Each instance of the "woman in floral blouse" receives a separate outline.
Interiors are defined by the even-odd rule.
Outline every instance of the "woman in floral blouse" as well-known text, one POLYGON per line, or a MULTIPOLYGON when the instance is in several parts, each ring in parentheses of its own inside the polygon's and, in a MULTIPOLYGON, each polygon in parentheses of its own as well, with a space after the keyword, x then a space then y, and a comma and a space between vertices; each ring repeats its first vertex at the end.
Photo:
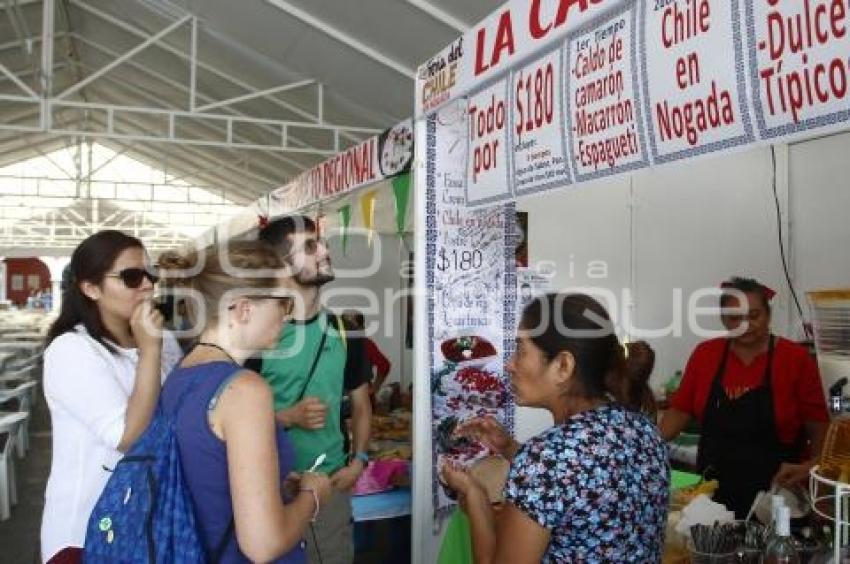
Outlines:
POLYGON ((520 446, 492 419, 473 419, 459 426, 455 433, 478 440, 512 461, 505 493, 505 505, 497 520, 482 486, 460 468, 444 466, 441 473, 447 485, 456 491, 470 522, 476 563, 573 562, 660 562, 667 512, 669 473, 667 449, 653 422, 625 401, 623 380, 636 371, 626 358, 604 307, 586 295, 547 294, 532 301, 524 311, 518 332, 516 351, 507 368, 511 377, 511 388, 519 405, 550 410, 556 424, 520 446))

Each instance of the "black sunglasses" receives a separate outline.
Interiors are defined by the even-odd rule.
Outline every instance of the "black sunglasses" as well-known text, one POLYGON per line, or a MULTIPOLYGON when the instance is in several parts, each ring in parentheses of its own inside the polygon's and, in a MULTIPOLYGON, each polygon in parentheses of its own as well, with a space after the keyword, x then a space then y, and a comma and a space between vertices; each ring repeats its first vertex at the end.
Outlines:
POLYGON ((117 272, 110 272, 105 274, 106 277, 117 278, 121 279, 125 286, 130 289, 136 289, 140 287, 144 279, 147 278, 153 285, 159 281, 160 277, 155 273, 143 268, 133 267, 131 268, 127 268, 117 272))

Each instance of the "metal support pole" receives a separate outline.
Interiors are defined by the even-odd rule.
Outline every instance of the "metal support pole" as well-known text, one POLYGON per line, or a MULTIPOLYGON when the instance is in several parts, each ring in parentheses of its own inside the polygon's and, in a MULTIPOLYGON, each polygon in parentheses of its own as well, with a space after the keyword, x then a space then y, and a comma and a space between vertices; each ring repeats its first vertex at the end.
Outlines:
POLYGON ((324 122, 324 103, 323 84, 319 82, 317 90, 317 120, 320 124, 324 122))
POLYGON ((40 127, 45 130, 51 128, 51 109, 49 101, 52 95, 53 69, 54 34, 55 7, 54 0, 44 0, 43 4, 42 23, 42 49, 40 83, 42 101, 41 106, 40 127))
POLYGON ((191 39, 190 74, 190 112, 196 112, 196 93, 197 67, 196 63, 197 59, 197 18, 193 16, 191 22, 191 39))

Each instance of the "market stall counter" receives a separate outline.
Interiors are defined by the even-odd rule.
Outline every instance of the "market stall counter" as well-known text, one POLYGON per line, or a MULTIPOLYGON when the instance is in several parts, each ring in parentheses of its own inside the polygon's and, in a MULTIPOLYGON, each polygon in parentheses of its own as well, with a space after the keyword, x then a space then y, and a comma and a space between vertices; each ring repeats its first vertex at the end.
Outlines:
POLYGON ((385 415, 372 415, 372 439, 369 445, 370 463, 355 486, 352 499, 352 511, 355 524, 355 548, 358 562, 404 562, 410 559, 410 521, 411 507, 410 466, 412 455, 410 437, 411 411, 401 409, 385 415))

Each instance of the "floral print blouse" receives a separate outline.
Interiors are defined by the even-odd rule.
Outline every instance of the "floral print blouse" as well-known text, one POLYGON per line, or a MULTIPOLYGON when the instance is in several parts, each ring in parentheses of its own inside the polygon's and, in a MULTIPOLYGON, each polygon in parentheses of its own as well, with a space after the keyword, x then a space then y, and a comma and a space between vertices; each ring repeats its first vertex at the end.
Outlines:
POLYGON ((669 477, 668 450, 656 427, 647 417, 613 404, 607 404, 573 416, 563 424, 555 426, 526 442, 513 461, 505 491, 506 500, 549 531, 552 535, 543 562, 660 562, 667 515, 669 477))

